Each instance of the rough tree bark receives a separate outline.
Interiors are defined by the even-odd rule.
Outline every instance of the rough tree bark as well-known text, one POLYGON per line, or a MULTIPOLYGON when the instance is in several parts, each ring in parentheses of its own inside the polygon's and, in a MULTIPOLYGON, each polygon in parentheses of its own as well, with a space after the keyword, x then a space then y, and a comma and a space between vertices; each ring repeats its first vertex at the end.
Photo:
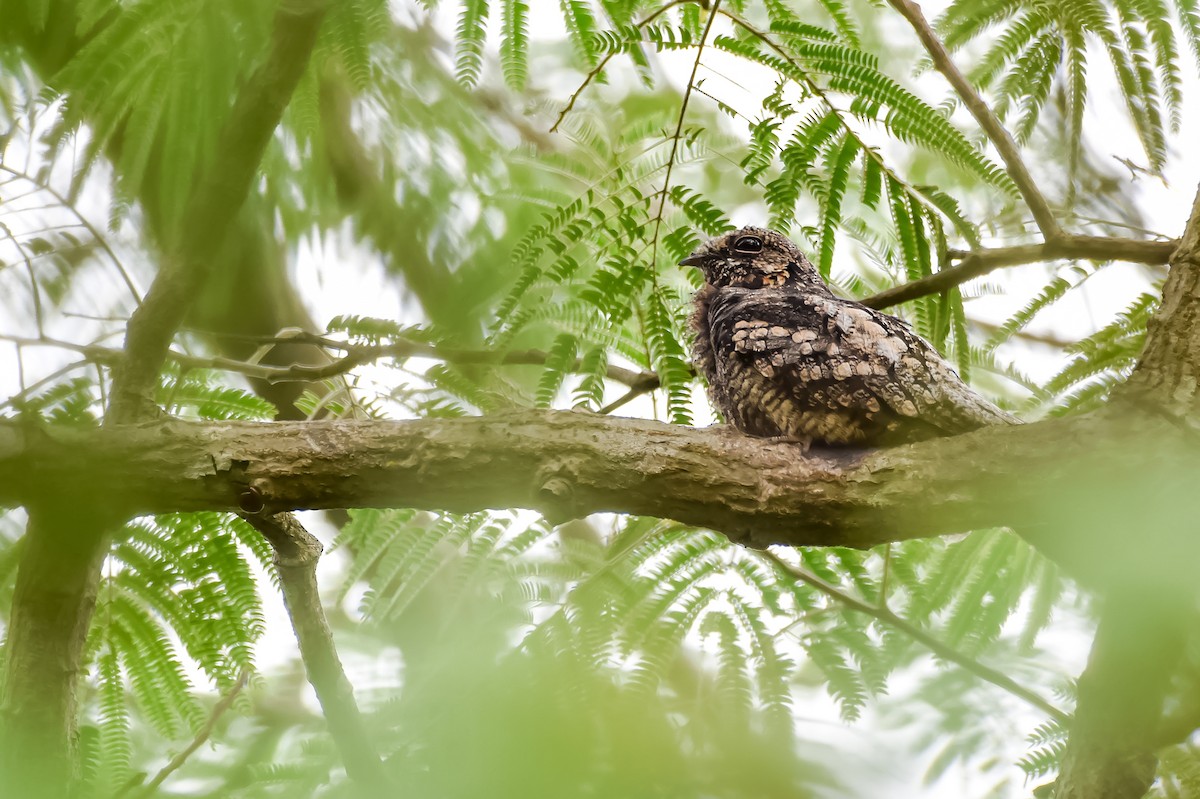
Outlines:
MULTIPOLYGON (((131 514, 205 509, 239 511, 246 487, 255 488, 264 512, 341 507, 412 507, 466 512, 487 508, 527 507, 561 520, 608 510, 670 518, 725 532, 735 541, 758 547, 776 544, 868 547, 884 542, 1003 525, 1016 527, 1047 554, 1100 584, 1138 567, 1127 559, 1114 566, 1103 553, 1102 532, 1116 523, 1145 527, 1148 541, 1154 534, 1150 515, 1158 509, 1164 537, 1168 521, 1200 508, 1145 502, 1146 497, 1175 490, 1187 503, 1186 487, 1200 474, 1200 453, 1167 421, 1151 416, 1107 413, 1007 427, 885 450, 799 454, 795 446, 747 438, 722 428, 698 429, 577 412, 523 411, 474 418, 403 421, 325 421, 306 423, 194 422, 164 420, 116 429, 64 430, 0 424, 0 503, 35 501, 51 486, 81 484, 131 514)), ((1200 543, 1165 539, 1161 542, 1191 553, 1200 543)), ((1149 558, 1144 568, 1153 572, 1161 565, 1149 558)))
POLYGON ((1118 396, 1145 400, 1159 405, 1167 412, 1179 417, 1192 417, 1191 424, 1196 425, 1200 410, 1200 193, 1194 202, 1190 218, 1180 243, 1170 261, 1171 267, 1164 286, 1159 310, 1149 322, 1146 347, 1130 380, 1119 391, 1118 396))
MULTIPOLYGON (((1167 573, 1161 568, 1125 571, 1105 598, 1099 627, 1087 667, 1080 679, 1078 705, 1055 794, 1058 799, 1134 799, 1145 794, 1153 782, 1157 764, 1155 752, 1166 694, 1184 651, 1187 634, 1195 621, 1195 579, 1167 573)), ((1200 454, 1200 338, 1200 196, 1198 192, 1187 227, 1172 260, 1160 307, 1148 327, 1147 345, 1131 378, 1116 394, 1113 411, 1158 416, 1170 421, 1183 444, 1200 454)), ((1169 537, 1181 541, 1200 539, 1195 512, 1159 519, 1150 515, 1137 526, 1116 530, 1146 529, 1157 522, 1166 525, 1169 537)), ((1160 488, 1146 496, 1142 504, 1170 506, 1179 496, 1160 488)), ((1180 485, 1179 492, 1195 491, 1180 485)))

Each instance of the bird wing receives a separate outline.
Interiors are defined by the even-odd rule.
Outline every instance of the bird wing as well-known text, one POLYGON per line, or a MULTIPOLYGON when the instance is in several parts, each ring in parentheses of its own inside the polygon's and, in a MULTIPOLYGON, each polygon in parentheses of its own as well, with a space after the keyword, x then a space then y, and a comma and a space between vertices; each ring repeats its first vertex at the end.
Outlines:
POLYGON ((990 424, 1011 423, 1018 421, 971 390, 933 347, 911 331, 903 321, 848 300, 781 288, 777 290, 726 289, 710 309, 711 343, 719 364, 731 358, 746 361, 762 376, 786 388, 801 406, 801 411, 839 413, 846 417, 855 416, 863 431, 896 432, 895 439, 904 440, 960 433, 990 424))

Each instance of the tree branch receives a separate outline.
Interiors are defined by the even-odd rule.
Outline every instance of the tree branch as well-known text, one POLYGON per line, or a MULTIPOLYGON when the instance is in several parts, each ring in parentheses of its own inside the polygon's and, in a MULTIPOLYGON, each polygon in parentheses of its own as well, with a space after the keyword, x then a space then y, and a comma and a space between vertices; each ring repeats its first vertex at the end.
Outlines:
POLYGON ((844 592, 808 571, 788 563, 770 551, 767 556, 781 568, 796 578, 847 607, 870 616, 895 629, 924 646, 940 659, 954 663, 977 677, 998 687, 1015 696, 1060 722, 1068 721, 1070 716, 1031 690, 1021 685, 1003 673, 989 667, 955 649, 928 632, 912 624, 884 606, 871 605, 844 592))
POLYGON ((215 148, 221 158, 190 198, 184 217, 189 221, 173 254, 167 257, 143 303, 130 319, 125 342, 126 357, 114 372, 112 402, 106 416, 106 423, 124 424, 144 414, 150 403, 149 397, 177 327, 211 271, 214 258, 233 219, 246 198, 266 147, 307 64, 327 7, 327 0, 283 0, 277 13, 269 53, 238 96, 215 148))
POLYGON ((889 4, 901 14, 913 27, 935 66, 947 79, 997 150, 1009 174, 1033 215, 1038 227, 1047 241, 1061 237, 1062 231, 1053 213, 1022 160, 1017 145, 999 120, 952 61, 944 46, 925 18, 919 6, 912 0, 888 0, 889 4))
MULTIPOLYGON (((173 773, 179 769, 194 752, 210 738, 220 718, 229 710, 249 679, 249 671, 243 671, 236 682, 216 704, 205 723, 185 748, 178 753, 140 789, 139 796, 144 797, 152 796, 155 790, 159 786, 173 773)), ((111 799, 119 799, 128 792, 128 787, 114 795, 111 799)))
POLYGON ((1088 259, 1149 264, 1166 264, 1179 244, 1180 240, 1160 241, 1143 241, 1123 238, 1065 235, 1043 243, 969 251, 951 251, 951 257, 960 259, 958 264, 923 278, 887 289, 861 301, 871 308, 882 309, 924 296, 939 293, 1000 268, 1059 259, 1088 259))
MULTIPOLYGON (((524 411, 461 419, 255 423, 160 421, 114 429, 85 430, 12 424, 0 424, 0 503, 37 503, 52 486, 74 485, 131 513, 240 509, 239 497, 250 486, 260 495, 265 513, 304 508, 409 507, 467 512, 488 508, 530 507, 558 520, 609 511, 658 516, 723 531, 736 541, 760 548, 773 544, 869 547, 883 542, 1002 525, 1013 526, 1053 558, 1098 579, 1126 569, 1162 570, 1146 537, 1144 552, 1117 563, 1104 556, 1096 528, 1155 530, 1151 517, 1187 512, 1198 501, 1190 486, 1200 468, 1200 452, 1164 420, 1118 408, 1115 412, 1003 427, 886 450, 813 450, 806 458, 796 446, 750 438, 721 428, 703 430, 581 412, 524 411), (1178 501, 1146 509, 1145 495, 1168 496, 1177 487, 1178 501)), ((1170 539, 1181 564, 1200 541, 1170 539)))
POLYGON ((1056 799, 1141 799, 1154 780, 1160 742, 1163 702, 1182 655, 1188 631, 1194 620, 1194 589, 1164 591, 1157 584, 1118 590, 1107 597, 1087 667, 1080 679, 1078 704, 1055 793, 1056 799))
MULTIPOLYGON (((340 661, 318 591, 316 572, 323 545, 290 514, 261 515, 254 512, 245 512, 241 517, 258 530, 272 547, 284 598, 308 678, 316 693, 332 737, 351 778, 374 789, 388 790, 389 784, 373 742, 365 727, 350 684, 340 661)), ((255 499, 252 494, 242 499, 243 507, 255 499)))

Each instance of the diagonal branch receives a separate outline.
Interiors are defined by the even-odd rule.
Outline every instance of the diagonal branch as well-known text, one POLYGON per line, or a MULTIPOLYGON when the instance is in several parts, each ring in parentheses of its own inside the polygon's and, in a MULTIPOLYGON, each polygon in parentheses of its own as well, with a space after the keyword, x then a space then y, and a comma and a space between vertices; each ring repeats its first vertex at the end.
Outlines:
POLYGON ((944 46, 925 18, 919 5, 911 0, 888 0, 889 4, 907 20, 916 32, 936 68, 944 75, 981 127, 988 138, 996 148, 1010 175, 1024 199, 1045 239, 1051 241, 1061 236, 1062 231, 1049 205, 1025 166, 1015 142, 996 116, 953 62, 944 46))
POLYGON ((213 260, 259 169, 262 156, 307 65, 327 7, 326 0, 283 0, 277 13, 268 56, 240 92, 217 142, 220 159, 192 195, 184 216, 188 221, 176 250, 167 257, 143 303, 130 319, 125 342, 126 357, 114 372, 111 404, 105 422, 118 424, 132 421, 152 410, 151 393, 177 327, 211 271, 213 260))
MULTIPOLYGON (((243 671, 236 682, 216 704, 205 723, 189 743, 179 752, 148 782, 141 786, 138 795, 142 797, 151 797, 155 791, 169 776, 180 768, 194 752, 200 748, 211 736, 219 720, 231 707, 249 679, 249 671, 243 671)), ((130 786, 116 793, 111 799, 120 799, 134 786, 130 786)))
POLYGON ((1071 719, 1069 715, 1046 700, 1035 692, 1021 685, 1006 675, 979 662, 904 619, 885 606, 876 606, 862 601, 844 592, 809 571, 790 564, 769 550, 765 555, 792 576, 849 608, 867 615, 895 629, 924 646, 940 659, 954 663, 977 677, 998 687, 1019 698, 1058 721, 1065 722, 1071 719))
POLYGON ((316 571, 323 545, 291 514, 260 515, 255 510, 253 489, 248 489, 240 501, 248 511, 242 514, 243 519, 261 533, 274 550, 274 558, 286 606, 295 634, 308 679, 315 691, 332 736, 350 777, 377 790, 388 790, 389 783, 373 741, 364 724, 350 684, 339 658, 317 587, 316 571))

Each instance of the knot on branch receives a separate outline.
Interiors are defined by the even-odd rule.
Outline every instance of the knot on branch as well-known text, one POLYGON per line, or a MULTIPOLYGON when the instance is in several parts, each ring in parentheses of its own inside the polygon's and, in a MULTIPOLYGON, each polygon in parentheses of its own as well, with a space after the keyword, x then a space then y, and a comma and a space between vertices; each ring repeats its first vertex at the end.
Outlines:
POLYGON ((238 506, 241 511, 246 514, 255 515, 261 513, 265 508, 265 500, 261 491, 256 487, 251 485, 247 487, 238 494, 238 506))
POLYGON ((578 517, 575 507, 575 490, 576 474, 574 469, 564 462, 559 461, 550 463, 537 472, 535 493, 539 508, 548 522, 553 525, 558 525, 578 517))

